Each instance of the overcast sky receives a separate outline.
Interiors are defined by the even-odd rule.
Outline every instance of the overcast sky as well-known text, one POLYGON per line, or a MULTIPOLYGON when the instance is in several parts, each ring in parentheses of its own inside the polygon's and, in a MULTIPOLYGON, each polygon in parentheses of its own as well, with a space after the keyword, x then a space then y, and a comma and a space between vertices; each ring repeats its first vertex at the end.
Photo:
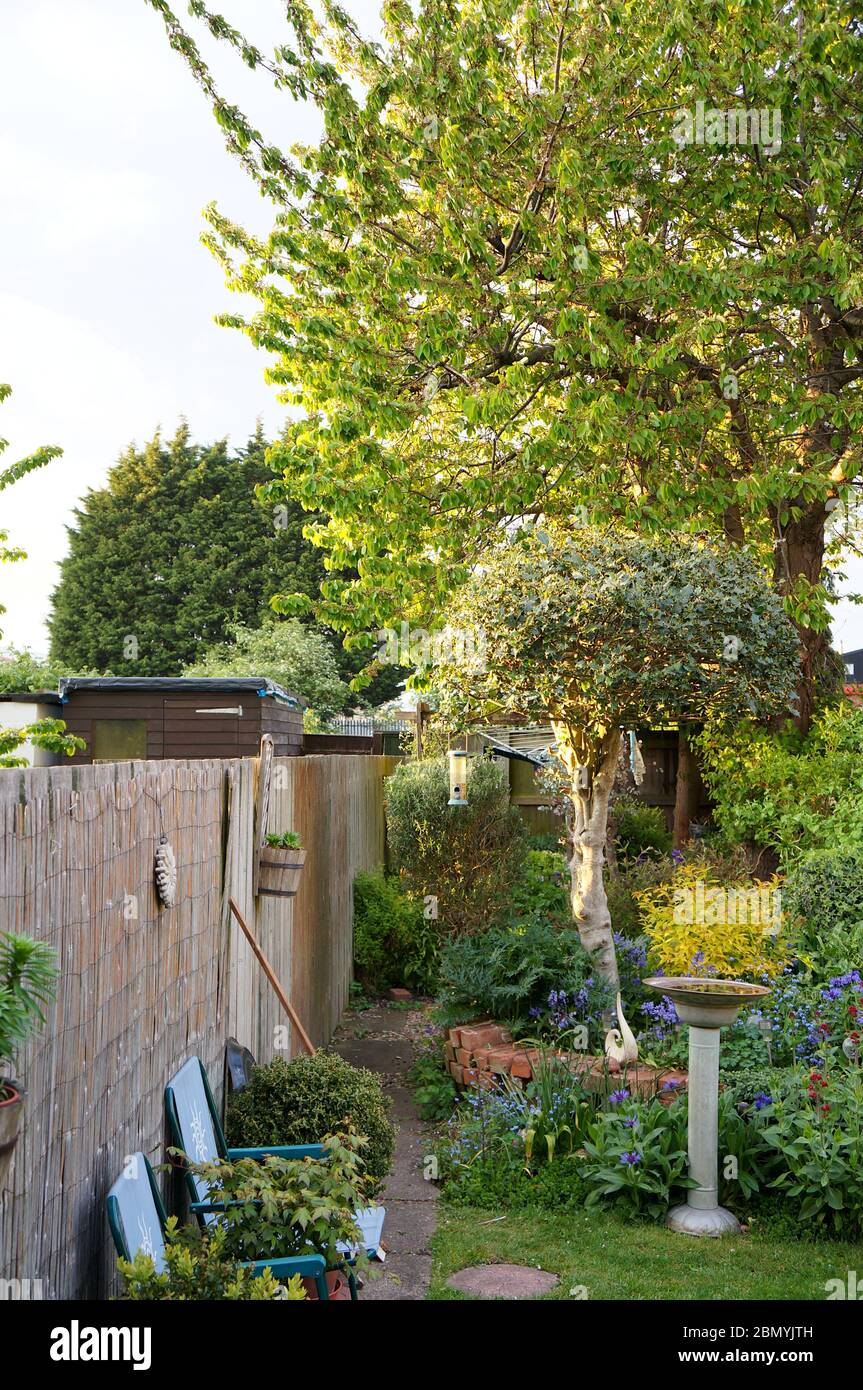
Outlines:
MULTIPOLYGON (((245 337, 214 325, 213 315, 231 306, 219 267, 199 241, 202 206, 215 198, 225 213, 256 231, 268 231, 271 213, 224 145, 210 110, 179 57, 169 49, 160 17, 141 0, 2 0, 0 74, 0 379, 11 383, 15 394, 0 412, 0 434, 10 440, 9 461, 42 444, 61 444, 65 456, 2 494, 2 524, 29 559, 0 569, 3 642, 47 650, 44 622, 72 508, 89 487, 98 486, 128 443, 149 440, 158 427, 170 434, 184 415, 196 439, 245 441, 259 416, 272 435, 284 414, 262 378, 266 360, 245 337)), ((321 127, 315 111, 295 105, 214 45, 208 51, 225 93, 282 145, 315 137, 321 127)), ((280 0, 225 0, 221 10, 263 48, 284 35, 280 0)), ((863 609, 842 602, 837 609, 834 637, 844 649, 863 647, 863 609)), ((366 32, 378 33, 378 0, 347 0, 366 32)), ((863 589, 863 565, 854 563, 854 586, 863 589)))

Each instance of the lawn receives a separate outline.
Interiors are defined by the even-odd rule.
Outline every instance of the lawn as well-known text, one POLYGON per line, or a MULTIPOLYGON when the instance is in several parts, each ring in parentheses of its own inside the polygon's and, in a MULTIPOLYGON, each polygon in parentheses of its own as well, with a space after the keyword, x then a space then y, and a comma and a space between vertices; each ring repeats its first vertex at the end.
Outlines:
POLYGON ((557 1299, 581 1298, 620 1300, 824 1300, 826 1282, 862 1265, 862 1244, 829 1242, 814 1245, 776 1238, 775 1233, 749 1233, 720 1240, 697 1240, 666 1231, 662 1226, 622 1221, 604 1212, 548 1213, 532 1209, 504 1213, 452 1206, 442 1201, 433 1246, 433 1272, 428 1299, 437 1300, 464 1298, 446 1285, 447 1276, 466 1266, 483 1263, 516 1263, 538 1266, 560 1275, 560 1285, 544 1298, 557 1299), (580 1285, 587 1293, 574 1292, 580 1285))

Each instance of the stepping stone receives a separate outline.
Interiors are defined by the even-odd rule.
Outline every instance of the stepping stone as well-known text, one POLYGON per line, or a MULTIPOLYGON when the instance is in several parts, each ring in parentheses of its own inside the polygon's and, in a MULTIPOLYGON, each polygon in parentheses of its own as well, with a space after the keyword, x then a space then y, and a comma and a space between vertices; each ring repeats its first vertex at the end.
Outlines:
POLYGON ((482 1299, 497 1298, 511 1300, 529 1299, 548 1292, 559 1283, 558 1276, 537 1268, 508 1264, 488 1264, 462 1269, 448 1278, 448 1286, 460 1292, 482 1299))

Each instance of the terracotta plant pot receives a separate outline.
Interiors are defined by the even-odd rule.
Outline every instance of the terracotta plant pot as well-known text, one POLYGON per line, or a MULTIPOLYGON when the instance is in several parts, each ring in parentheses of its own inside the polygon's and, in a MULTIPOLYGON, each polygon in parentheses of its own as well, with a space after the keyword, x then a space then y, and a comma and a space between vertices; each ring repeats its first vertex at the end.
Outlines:
POLYGON ((8 1080, 0 1078, 0 1096, 5 1096, 0 1101, 0 1191, 4 1186, 18 1137, 24 1106, 24 1092, 20 1086, 8 1080))
POLYGON ((260 894, 280 896, 295 896, 306 857, 306 849, 277 848, 264 845, 260 851, 258 882, 258 890, 260 894))
MULTIPOLYGON (((325 1276, 329 1293, 329 1301, 350 1301, 351 1296, 349 1283, 345 1275, 339 1270, 326 1271, 325 1276)), ((303 1283, 310 1301, 319 1301, 317 1289, 314 1279, 308 1278, 303 1278, 303 1283)))

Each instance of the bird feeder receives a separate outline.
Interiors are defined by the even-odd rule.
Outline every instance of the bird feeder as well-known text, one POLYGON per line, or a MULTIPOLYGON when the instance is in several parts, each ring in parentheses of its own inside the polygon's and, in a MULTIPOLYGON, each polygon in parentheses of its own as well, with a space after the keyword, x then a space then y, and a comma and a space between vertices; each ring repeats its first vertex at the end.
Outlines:
POLYGON ((449 759, 449 773, 450 791, 449 806, 464 807, 468 804, 465 797, 469 753, 465 750, 450 750, 448 755, 449 759))

